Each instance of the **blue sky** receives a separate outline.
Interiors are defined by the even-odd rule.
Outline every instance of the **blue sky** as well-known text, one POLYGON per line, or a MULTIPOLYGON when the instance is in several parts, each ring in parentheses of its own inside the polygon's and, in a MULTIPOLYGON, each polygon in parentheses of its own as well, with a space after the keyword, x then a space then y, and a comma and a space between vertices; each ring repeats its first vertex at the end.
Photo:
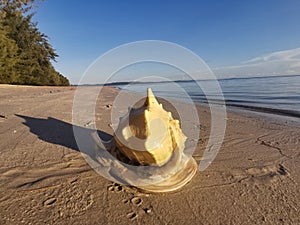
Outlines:
POLYGON ((261 1, 165 1, 78 1, 46 0, 39 4, 34 20, 38 22, 38 28, 50 37, 50 42, 60 56, 54 64, 55 68, 69 78, 73 84, 78 82, 87 67, 96 59, 105 52, 122 44, 135 41, 146 40, 162 40, 176 43, 190 49, 201 57, 213 70, 218 77, 235 77, 284 74, 300 74, 300 31, 299 27, 300 15, 300 1, 265 0, 261 1))

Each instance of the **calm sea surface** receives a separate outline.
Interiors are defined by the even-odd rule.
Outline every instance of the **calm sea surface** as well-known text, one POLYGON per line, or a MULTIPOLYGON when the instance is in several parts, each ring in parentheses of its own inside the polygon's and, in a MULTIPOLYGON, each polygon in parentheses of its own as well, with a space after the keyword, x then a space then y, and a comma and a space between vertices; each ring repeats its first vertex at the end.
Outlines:
MULTIPOLYGON (((245 109, 291 116, 300 118, 300 75, 298 76, 280 76, 272 77, 250 78, 239 78, 218 80, 227 106, 232 107, 237 107, 245 109)), ((119 88, 131 91, 145 94, 147 87, 151 87, 156 96, 179 99, 184 101, 186 98, 190 98, 196 103, 207 103, 207 99, 217 104, 220 102, 220 93, 213 91, 214 81, 198 81, 197 85, 196 81, 182 81, 180 82, 143 83, 139 84, 119 85, 119 88), (202 89, 198 86, 204 86, 209 90, 211 90, 207 96, 202 89)))

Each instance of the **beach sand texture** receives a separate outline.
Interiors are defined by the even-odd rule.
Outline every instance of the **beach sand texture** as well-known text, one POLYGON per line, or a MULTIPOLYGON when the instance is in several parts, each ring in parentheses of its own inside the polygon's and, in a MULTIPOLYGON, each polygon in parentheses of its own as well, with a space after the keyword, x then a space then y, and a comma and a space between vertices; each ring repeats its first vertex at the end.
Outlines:
MULTIPOLYGON (((35 87, 0 85, 0 213, 1 211, 0 224, 153 224, 286 224, 300 224, 300 125, 287 118, 266 117, 259 114, 238 112, 228 112, 227 128, 224 142, 215 160, 205 171, 197 173, 187 185, 175 193, 155 194, 143 193, 134 188, 114 183, 102 177, 90 168, 77 148, 72 131, 72 104, 76 87, 35 87)), ((97 104, 96 119, 97 128, 106 138, 110 138, 113 132, 110 126, 110 113, 114 99, 119 91, 112 87, 104 87, 102 97, 97 104)), ((207 143, 210 130, 209 109, 205 107, 199 107, 201 136, 194 157, 199 164, 207 143)))

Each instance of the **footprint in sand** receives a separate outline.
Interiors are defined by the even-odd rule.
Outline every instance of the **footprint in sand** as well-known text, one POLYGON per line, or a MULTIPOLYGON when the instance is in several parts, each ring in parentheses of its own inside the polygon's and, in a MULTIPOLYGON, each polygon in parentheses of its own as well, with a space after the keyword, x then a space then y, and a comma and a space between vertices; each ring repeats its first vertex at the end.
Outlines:
POLYGON ((109 189, 107 190, 118 193, 123 191, 123 187, 120 185, 116 183, 115 183, 107 188, 109 189))
POLYGON ((246 171, 250 176, 250 181, 258 182, 262 182, 266 181, 267 182, 271 182, 275 181, 280 177, 287 176, 288 174, 287 169, 281 164, 277 164, 279 165, 272 165, 259 168, 251 168, 246 171))
POLYGON ((76 179, 72 179, 66 184, 57 189, 53 189, 53 191, 43 203, 44 207, 50 207, 55 205, 55 208, 60 210, 59 214, 72 215, 80 215, 85 213, 85 211, 89 209, 92 205, 94 201, 94 197, 91 190, 82 185, 82 183, 79 184, 80 181, 76 179))
MULTIPOLYGON (((139 196, 149 196, 148 194, 134 193, 130 193, 132 194, 130 198, 126 199, 124 199, 121 201, 125 204, 131 204, 138 208, 136 208, 134 211, 127 214, 126 217, 131 220, 133 220, 139 216, 137 215, 150 214, 152 211, 152 207, 142 207, 143 201, 141 197, 139 196), (137 212, 134 212, 135 211, 137 212)), ((115 183, 113 183, 113 184, 107 187, 107 190, 115 193, 119 193, 124 191, 124 187, 119 184, 115 183)))

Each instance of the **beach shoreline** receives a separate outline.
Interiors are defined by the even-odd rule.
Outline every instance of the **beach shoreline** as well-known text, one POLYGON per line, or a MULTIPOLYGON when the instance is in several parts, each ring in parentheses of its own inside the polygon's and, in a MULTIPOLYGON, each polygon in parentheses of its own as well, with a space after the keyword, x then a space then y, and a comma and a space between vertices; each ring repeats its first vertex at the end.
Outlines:
MULTIPOLYGON (((102 177, 89 167, 79 151, 72 133, 72 107, 76 87, 53 87, 0 85, 0 140, 0 171, 1 175, 0 182, 0 209, 3 213, 0 224, 42 224, 166 224, 170 223, 177 224, 295 224, 300 223, 298 212, 300 205, 299 185, 300 181, 300 126, 296 119, 287 117, 235 109, 228 107, 227 114, 227 128, 223 144, 216 158, 210 166, 203 172, 198 171, 195 177, 184 187, 175 193, 159 194, 145 194, 133 188, 111 182, 102 177)), ((111 114, 114 99, 121 91, 114 87, 102 87, 101 98, 97 103, 96 120, 97 129, 108 135, 112 135, 111 114)), ((208 106, 198 106, 201 133, 193 156, 199 164, 207 144, 210 132, 210 115, 208 106)))

